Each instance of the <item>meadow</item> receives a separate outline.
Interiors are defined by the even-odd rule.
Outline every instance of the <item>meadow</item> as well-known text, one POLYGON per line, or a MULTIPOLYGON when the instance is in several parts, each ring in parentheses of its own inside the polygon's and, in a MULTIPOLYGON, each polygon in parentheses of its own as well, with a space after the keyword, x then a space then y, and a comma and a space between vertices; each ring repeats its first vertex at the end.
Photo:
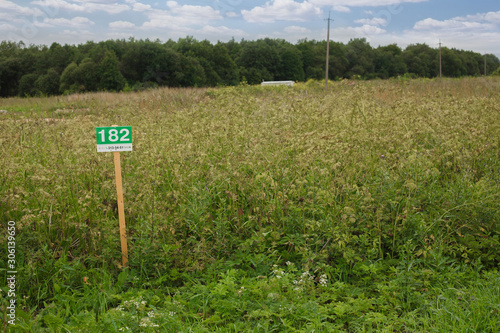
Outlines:
POLYGON ((0 142, 0 218, 1 304, 4 330, 11 332, 500 332, 500 78, 433 79, 330 82, 326 91, 322 82, 299 83, 292 87, 266 87, 243 85, 232 87, 185 89, 164 88, 130 93, 91 93, 66 96, 0 99, 0 142), (96 126, 133 126, 134 151, 121 153, 121 160, 130 265, 122 268, 121 259, 113 154, 96 152, 96 126), (16 221, 16 325, 7 323, 8 303, 7 266, 8 221, 16 221))

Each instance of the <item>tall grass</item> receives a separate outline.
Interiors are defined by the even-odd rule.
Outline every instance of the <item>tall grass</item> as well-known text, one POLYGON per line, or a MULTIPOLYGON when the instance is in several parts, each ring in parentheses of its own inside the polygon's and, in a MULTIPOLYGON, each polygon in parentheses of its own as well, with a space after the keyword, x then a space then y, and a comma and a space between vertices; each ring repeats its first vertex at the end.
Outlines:
MULTIPOLYGON (((2 172, 0 214, 3 221, 15 220, 18 230, 19 285, 26 319, 19 330, 74 331, 84 323, 89 331, 157 330, 176 331, 383 331, 419 331, 437 325, 436 331, 449 329, 453 318, 464 318, 456 330, 471 328, 461 302, 452 299, 449 293, 481 294, 475 309, 489 321, 476 327, 493 332, 498 315, 498 288, 486 281, 498 278, 500 202, 499 198, 500 80, 479 78, 456 80, 399 80, 366 82, 346 81, 332 83, 328 91, 313 83, 284 87, 241 86, 215 89, 160 89, 135 93, 100 93, 43 98, 0 100, 0 108, 9 111, 0 117, 0 164, 2 172), (112 154, 96 153, 95 126, 132 125, 135 151, 121 154, 130 266, 125 270, 121 266, 112 154)), ((2 223, 3 243, 7 234, 2 223)))

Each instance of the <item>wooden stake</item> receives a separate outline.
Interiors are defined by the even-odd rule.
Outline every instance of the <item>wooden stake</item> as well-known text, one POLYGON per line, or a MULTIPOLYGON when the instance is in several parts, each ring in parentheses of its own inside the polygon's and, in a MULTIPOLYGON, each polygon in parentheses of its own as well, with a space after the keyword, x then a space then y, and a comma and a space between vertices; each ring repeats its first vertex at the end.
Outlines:
POLYGON ((114 154, 115 176, 116 180, 117 195, 117 199, 119 219, 120 234, 122 255, 122 266, 125 267, 127 266, 128 260, 127 239, 125 219, 123 197, 122 180, 121 174, 120 153, 121 152, 115 151, 114 154))

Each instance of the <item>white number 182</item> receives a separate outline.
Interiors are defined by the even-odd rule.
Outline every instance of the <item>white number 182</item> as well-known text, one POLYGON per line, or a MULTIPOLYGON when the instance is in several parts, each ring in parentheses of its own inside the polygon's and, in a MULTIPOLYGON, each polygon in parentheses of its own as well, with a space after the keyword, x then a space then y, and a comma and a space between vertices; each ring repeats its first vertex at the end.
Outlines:
MULTIPOLYGON (((126 141, 130 141, 130 138, 126 138, 128 137, 130 133, 128 129, 124 128, 119 131, 115 129, 111 129, 108 134, 108 140, 112 142, 121 141, 119 142, 126 141), (120 138, 118 134, 122 135, 120 138)), ((105 139, 105 131, 104 129, 99 132, 98 132, 101 136, 101 141, 103 142, 107 141, 105 139)))

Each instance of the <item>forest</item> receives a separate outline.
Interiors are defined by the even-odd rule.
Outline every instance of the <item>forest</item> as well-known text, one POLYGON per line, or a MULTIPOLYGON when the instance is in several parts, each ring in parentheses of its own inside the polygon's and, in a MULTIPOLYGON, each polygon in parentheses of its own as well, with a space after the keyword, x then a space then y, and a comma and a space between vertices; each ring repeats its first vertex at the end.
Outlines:
MULTIPOLYGON (((261 39, 254 41, 247 40, 212 43, 206 40, 199 41, 189 36, 176 41, 170 40, 166 42, 134 39, 111 40, 74 45, 26 45, 22 42, 0 41, 0 97, 19 96, 46 96, 95 91, 136 91, 160 86, 175 87, 207 87, 236 85, 242 82, 253 84, 269 80, 287 80, 302 81, 325 78, 326 41, 301 40, 294 44, 281 39, 261 39)), ((395 44, 373 48, 364 38, 355 38, 346 43, 330 42, 329 79, 383 79, 400 76, 431 78, 439 75, 439 50, 424 44, 413 44, 403 49, 395 44)), ((499 72, 500 60, 493 54, 483 55, 473 51, 445 48, 441 48, 442 75, 448 77, 480 76, 485 74, 485 59, 487 76, 499 72)))

